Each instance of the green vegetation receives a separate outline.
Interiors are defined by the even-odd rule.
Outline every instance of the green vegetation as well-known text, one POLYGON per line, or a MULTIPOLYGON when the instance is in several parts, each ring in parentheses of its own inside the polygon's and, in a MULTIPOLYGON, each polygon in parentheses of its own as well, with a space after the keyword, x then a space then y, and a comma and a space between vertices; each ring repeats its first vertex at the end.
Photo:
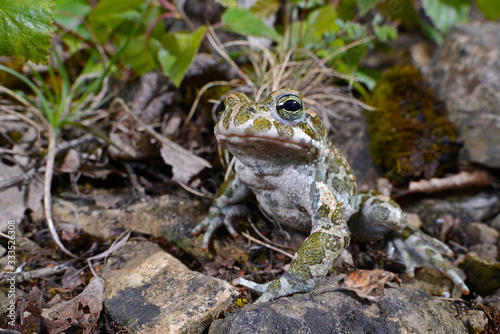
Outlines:
POLYGON ((437 175, 453 163, 457 147, 455 143, 456 137, 456 129, 444 116, 444 107, 435 97, 431 89, 427 88, 419 70, 411 66, 401 66, 392 68, 383 74, 373 92, 366 102, 371 105, 375 106, 378 110, 367 111, 366 116, 370 128, 371 144, 370 149, 376 164, 385 169, 393 180, 402 181, 407 178, 429 178, 437 175))

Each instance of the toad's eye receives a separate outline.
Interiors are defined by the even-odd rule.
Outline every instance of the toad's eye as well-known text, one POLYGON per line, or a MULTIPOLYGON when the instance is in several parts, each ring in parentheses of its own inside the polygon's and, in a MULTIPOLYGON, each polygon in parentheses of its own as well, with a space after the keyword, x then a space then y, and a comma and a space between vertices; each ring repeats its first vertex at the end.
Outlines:
POLYGON ((296 95, 288 94, 290 95, 285 95, 279 98, 276 105, 276 110, 278 115, 285 120, 295 121, 296 120, 301 119, 304 114, 304 109, 303 104, 301 98, 296 95))
POLYGON ((219 116, 224 112, 226 108, 225 104, 225 100, 221 100, 218 105, 216 111, 217 115, 219 115, 219 116))

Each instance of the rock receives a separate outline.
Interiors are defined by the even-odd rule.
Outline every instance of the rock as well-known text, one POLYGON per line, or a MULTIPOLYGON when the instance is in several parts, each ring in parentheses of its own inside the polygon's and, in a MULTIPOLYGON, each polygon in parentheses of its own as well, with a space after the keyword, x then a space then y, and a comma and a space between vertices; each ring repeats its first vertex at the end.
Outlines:
POLYGON ((460 160, 469 163, 478 163, 491 168, 500 168, 500 111, 498 107, 500 103, 500 23, 488 21, 456 25, 448 32, 445 42, 435 55, 431 64, 425 71, 425 75, 439 97, 444 100, 447 108, 448 117, 457 127, 464 144, 461 150, 460 160))
POLYGON ((469 333, 485 333, 485 328, 487 327, 488 323, 488 319, 486 316, 485 312, 481 310, 470 310, 464 315, 464 319, 463 319, 468 329, 469 333))
POLYGON ((497 245, 487 244, 477 244, 469 247, 469 251, 478 254, 479 257, 486 260, 491 261, 496 261, 498 257, 498 250, 497 245))
POLYGON ((469 219, 475 221, 483 221, 495 215, 500 210, 500 201, 498 195, 487 193, 480 193, 473 196, 452 196, 445 198, 431 198, 422 200, 412 204, 403 205, 404 210, 410 212, 418 214, 426 226, 429 225, 444 215, 448 214, 465 219, 469 219))
MULTIPOLYGON (((415 279, 410 280, 407 284, 411 284, 411 286, 415 288, 426 292, 433 296, 452 296, 457 298, 461 298, 462 294, 459 290, 455 288, 454 283, 436 269, 428 267, 422 267, 416 269, 415 274, 415 279)), ((401 275, 404 283, 406 276, 401 275)), ((462 278, 462 274, 460 277, 465 280, 465 273, 462 278)))
POLYGON ((498 238, 500 233, 496 230, 492 228, 485 224, 481 223, 473 222, 465 227, 464 229, 468 237, 469 242, 471 245, 482 244, 496 245, 498 238))
POLYGON ((466 282, 467 286, 473 291, 482 296, 487 295, 500 288, 500 263, 495 261, 490 261, 480 258, 476 253, 470 252, 465 256, 463 263, 459 266, 465 273, 468 278, 466 282))
POLYGON ((128 241, 122 248, 113 254, 104 267, 102 277, 105 281, 104 304, 113 321, 125 326, 133 333, 201 333, 209 325, 213 318, 225 311, 238 295, 236 289, 226 282, 212 277, 205 276, 200 273, 191 271, 178 260, 162 250, 156 244, 145 241, 128 241))
POLYGON ((369 150, 370 140, 367 123, 364 114, 361 110, 357 110, 353 105, 345 102, 337 102, 332 109, 337 114, 342 116, 331 120, 335 129, 343 129, 340 131, 335 131, 329 138, 333 144, 343 152, 351 167, 353 172, 357 179, 358 186, 358 190, 363 191, 377 188, 375 181, 379 175, 376 170, 373 160, 369 150))
MULTIPOLYGON (((191 235, 191 229, 204 219, 208 211, 204 209, 203 202, 169 195, 149 198, 147 202, 141 202, 125 205, 121 208, 105 209, 82 203, 78 201, 70 201, 59 198, 54 198, 52 209, 56 225, 81 229, 90 234, 105 239, 113 236, 116 237, 122 231, 126 229, 153 236, 167 238, 168 242, 200 260, 206 260, 212 258, 214 253, 202 252, 201 242, 203 235, 195 237, 191 235)), ((213 238, 213 246, 216 254, 230 254, 235 258, 241 257, 244 261, 249 255, 245 254, 242 240, 233 241, 231 236, 231 242, 221 242, 222 238, 213 238)))
MULTIPOLYGON (((370 302, 362 300, 347 292, 335 291, 326 291, 323 287, 308 293, 295 295, 260 304, 247 305, 238 311, 221 320, 216 320, 210 328, 209 334, 260 333, 430 333, 467 333, 465 326, 456 316, 450 306, 444 301, 432 297, 426 293, 409 287, 405 287, 398 289, 385 289, 385 296, 375 302, 370 302)), ((326 282, 328 278, 321 281, 326 282)))
POLYGON ((492 228, 497 229, 495 230, 500 231, 500 214, 499 214, 493 218, 490 224, 492 228))
POLYGON ((487 306, 494 307, 500 312, 500 288, 493 293, 493 294, 486 296, 483 300, 483 304, 487 306))

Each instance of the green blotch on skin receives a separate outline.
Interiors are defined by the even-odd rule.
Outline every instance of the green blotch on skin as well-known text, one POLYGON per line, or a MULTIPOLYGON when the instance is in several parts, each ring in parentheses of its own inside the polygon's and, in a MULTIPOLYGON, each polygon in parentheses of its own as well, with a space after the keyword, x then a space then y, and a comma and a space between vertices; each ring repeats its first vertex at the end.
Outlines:
POLYGON ((314 132, 316 133, 318 138, 321 138, 326 136, 326 130, 322 124, 321 118, 317 115, 314 115, 311 119, 312 125, 315 130, 314 132))
POLYGON ((331 217, 331 222, 335 224, 336 225, 344 224, 345 223, 343 219, 343 214, 341 210, 337 208, 337 209, 334 210, 331 217))
POLYGON ((327 204, 323 204, 318 210, 318 214, 320 218, 327 218, 330 213, 330 209, 327 204))
POLYGON ((273 122, 273 123, 277 131, 280 136, 285 138, 289 138, 293 137, 294 133, 292 128, 289 126, 288 126, 276 121, 273 122))
POLYGON ((253 109, 249 107, 243 106, 242 106, 238 112, 236 114, 234 118, 234 124, 237 126, 241 125, 248 121, 251 117, 253 109))
POLYGON ((251 127, 249 127, 248 131, 253 132, 264 132, 269 131, 270 128, 271 130, 272 124, 269 120, 262 118, 258 118, 256 119, 255 119, 251 127))
POLYGON ((300 125, 299 123, 299 128, 303 130, 309 138, 316 139, 316 135, 312 128, 306 123, 301 123, 300 125))
POLYGON ((219 190, 216 195, 217 198, 223 195, 224 195, 229 198, 231 198, 233 194, 234 191, 232 187, 230 186, 236 175, 234 172, 227 180, 223 182, 219 189, 219 190))
POLYGON ((230 112, 226 112, 224 116, 222 121, 223 127, 227 130, 229 129, 231 118, 231 114, 230 112))

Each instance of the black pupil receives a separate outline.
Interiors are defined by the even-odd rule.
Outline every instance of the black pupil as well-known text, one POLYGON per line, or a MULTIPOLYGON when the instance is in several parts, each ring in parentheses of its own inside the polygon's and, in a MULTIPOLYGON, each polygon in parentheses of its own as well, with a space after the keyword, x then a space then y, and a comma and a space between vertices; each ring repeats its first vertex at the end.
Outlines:
POLYGON ((301 107, 300 103, 298 101, 294 100, 288 100, 282 104, 283 108, 288 111, 298 111, 301 107))
POLYGON ((223 101, 221 101, 218 106, 217 109, 217 113, 219 114, 223 112, 226 108, 225 107, 225 102, 223 101))

